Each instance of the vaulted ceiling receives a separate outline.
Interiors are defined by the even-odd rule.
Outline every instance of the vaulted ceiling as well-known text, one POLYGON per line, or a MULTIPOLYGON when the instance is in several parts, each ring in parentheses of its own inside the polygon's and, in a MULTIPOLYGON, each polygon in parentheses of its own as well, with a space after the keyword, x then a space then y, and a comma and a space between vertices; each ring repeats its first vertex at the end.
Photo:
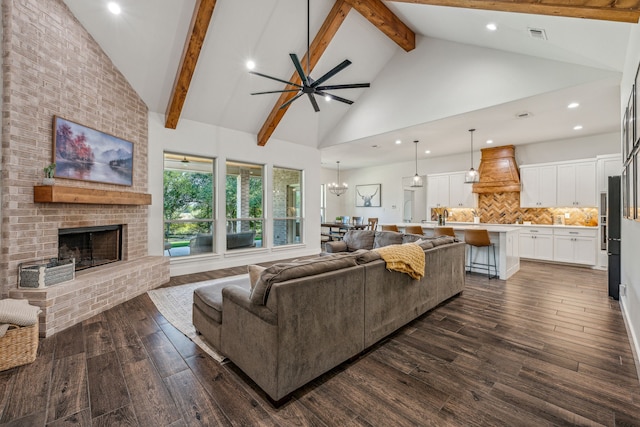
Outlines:
POLYGON ((353 64, 331 78, 331 85, 371 81, 371 88, 348 89, 333 93, 355 101, 352 106, 333 101, 319 101, 320 112, 316 113, 305 97, 280 110, 279 106, 296 93, 250 96, 251 92, 283 90, 284 84, 247 73, 244 62, 253 59, 257 71, 289 81, 300 82, 288 54, 306 55, 307 39, 306 1, 300 0, 119 0, 123 13, 117 16, 107 13, 103 0, 64 0, 73 13, 98 42, 152 110, 165 115, 167 128, 179 127, 185 119, 256 133, 256 144, 265 145, 271 137, 320 148, 324 162, 331 164, 340 157, 344 166, 360 166, 412 159, 413 146, 393 147, 395 139, 420 140, 437 156, 468 150, 468 127, 477 127, 477 139, 493 138, 500 145, 576 137, 573 124, 584 124, 581 135, 615 132, 619 127, 619 83, 631 26, 638 24, 638 0, 614 3, 595 0, 551 3, 469 0, 311 0, 310 20, 312 77, 319 77, 347 58, 353 64), (580 107, 569 112, 565 105, 578 100, 580 107), (497 31, 487 31, 487 23, 496 23, 497 31), (524 111, 530 113, 527 120, 515 118, 524 111))

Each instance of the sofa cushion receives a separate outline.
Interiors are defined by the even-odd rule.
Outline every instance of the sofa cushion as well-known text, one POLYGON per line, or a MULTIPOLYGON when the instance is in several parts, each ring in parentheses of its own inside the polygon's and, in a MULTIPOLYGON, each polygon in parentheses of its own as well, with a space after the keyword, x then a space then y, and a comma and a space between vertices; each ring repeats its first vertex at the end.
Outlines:
POLYGON ((375 236, 373 248, 377 248, 387 246, 393 244, 403 244, 403 233, 390 231, 375 231, 375 236))
POLYGON ((338 253, 290 262, 274 264, 261 273, 260 278, 251 292, 250 301, 255 304, 266 305, 270 289, 273 284, 286 281, 293 279, 315 275, 352 266, 356 266, 356 257, 349 253, 338 253))
POLYGON ((403 234, 403 238, 402 242, 403 244, 408 243, 413 243, 417 241, 422 239, 425 236, 413 234, 403 234))
POLYGON ((194 292, 193 299, 194 304, 209 317, 218 323, 222 323, 222 289, 231 286, 238 286, 246 289, 250 289, 250 281, 248 275, 241 275, 224 280, 218 279, 215 283, 197 288, 194 292))
POLYGON ((248 265, 247 268, 249 276, 250 282, 250 286, 252 291, 259 279, 260 275, 267 267, 265 267, 258 265, 248 265))
POLYGON ((349 230, 343 237, 342 241, 347 244, 347 250, 351 252, 360 249, 366 249, 368 250, 373 249, 374 245, 375 231, 371 230, 349 230))
POLYGON ((418 245, 424 250, 430 249, 434 247, 433 242, 429 239, 421 239, 416 241, 413 243, 418 245))
POLYGON ((434 247, 446 244, 454 243, 456 240, 456 238, 451 236, 439 236, 430 239, 434 247))

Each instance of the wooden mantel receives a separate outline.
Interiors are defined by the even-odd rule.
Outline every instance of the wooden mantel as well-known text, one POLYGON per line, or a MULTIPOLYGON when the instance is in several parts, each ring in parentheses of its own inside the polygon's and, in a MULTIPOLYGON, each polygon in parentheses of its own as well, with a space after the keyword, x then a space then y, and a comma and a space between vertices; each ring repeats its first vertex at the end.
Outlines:
POLYGON ((55 185, 42 185, 40 186, 34 186, 34 202, 39 203, 65 203, 88 204, 127 205, 151 205, 151 194, 131 192, 103 190, 75 187, 71 187, 55 185))

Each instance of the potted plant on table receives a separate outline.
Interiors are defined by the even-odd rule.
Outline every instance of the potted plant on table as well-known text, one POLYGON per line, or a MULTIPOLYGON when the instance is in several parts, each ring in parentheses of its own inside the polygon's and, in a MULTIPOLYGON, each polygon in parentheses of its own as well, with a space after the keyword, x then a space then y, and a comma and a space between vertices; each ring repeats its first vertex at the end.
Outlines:
POLYGON ((55 181, 54 177, 56 165, 55 163, 52 163, 43 168, 44 173, 43 184, 44 185, 54 185, 55 181))

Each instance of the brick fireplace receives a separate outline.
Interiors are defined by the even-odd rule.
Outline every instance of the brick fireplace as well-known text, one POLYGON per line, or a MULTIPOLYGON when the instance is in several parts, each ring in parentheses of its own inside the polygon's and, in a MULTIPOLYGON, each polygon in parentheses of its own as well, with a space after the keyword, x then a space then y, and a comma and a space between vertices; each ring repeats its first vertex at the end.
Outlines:
POLYGON ((167 258, 147 256, 147 204, 130 204, 119 199, 39 202, 34 201, 34 187, 39 186, 43 176, 43 169, 52 159, 52 117, 57 115, 132 142, 134 147, 133 186, 124 186, 56 178, 55 188, 70 188, 87 193, 106 192, 121 194, 147 194, 148 108, 93 39, 71 13, 62 0, 26 0, 18 2, 3 2, 2 75, 3 81, 2 164, 1 189, 0 297, 24 298, 41 307, 40 336, 48 336, 165 283, 169 278, 169 262, 167 258), (78 271, 74 280, 39 289, 17 289, 18 264, 59 257, 59 230, 119 227, 120 260, 78 271))

